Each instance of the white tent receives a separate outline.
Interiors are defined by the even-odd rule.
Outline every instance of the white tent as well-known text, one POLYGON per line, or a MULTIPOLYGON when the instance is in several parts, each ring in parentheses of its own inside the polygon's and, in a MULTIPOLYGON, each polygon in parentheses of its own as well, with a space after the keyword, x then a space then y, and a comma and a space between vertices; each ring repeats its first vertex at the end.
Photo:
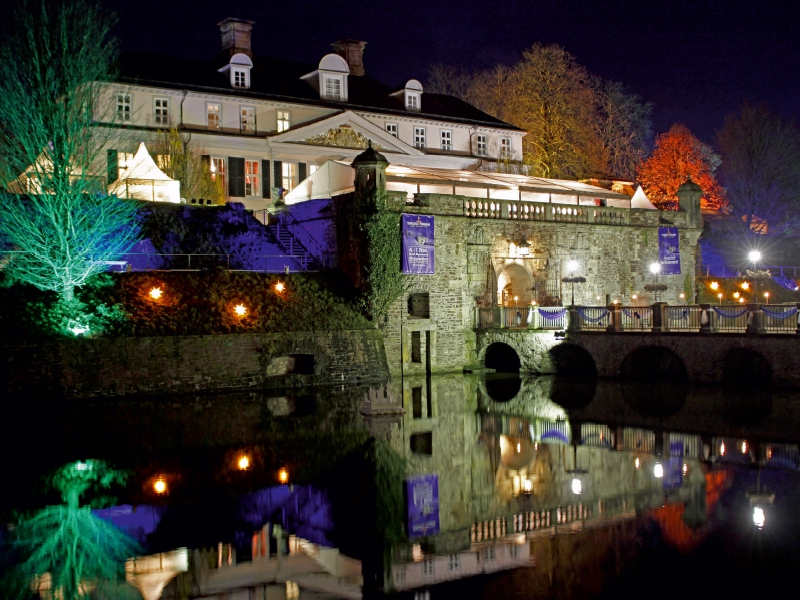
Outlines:
POLYGON ((631 208, 645 209, 652 210, 658 210, 650 201, 644 192, 640 185, 631 199, 630 204, 631 208))
POLYGON ((108 186, 109 193, 124 198, 163 202, 180 203, 180 182, 169 177, 156 165, 146 148, 144 142, 141 142, 137 151, 134 155, 127 153, 119 153, 119 178, 108 186))
POLYGON ((307 178, 299 184, 284 197, 287 205, 309 200, 330 198, 335 195, 346 193, 354 190, 355 172, 347 163, 332 160, 326 162, 307 178))

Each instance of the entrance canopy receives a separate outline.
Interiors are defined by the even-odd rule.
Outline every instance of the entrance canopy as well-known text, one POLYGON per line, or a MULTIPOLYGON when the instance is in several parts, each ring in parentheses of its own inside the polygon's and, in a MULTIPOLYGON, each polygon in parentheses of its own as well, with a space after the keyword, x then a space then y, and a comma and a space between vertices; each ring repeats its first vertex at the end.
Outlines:
POLYGON ((118 154, 119 166, 119 178, 108 186, 109 193, 123 198, 176 203, 180 203, 180 182, 169 177, 157 166, 142 142, 134 155, 127 153, 118 154))
MULTIPOLYGON (((404 191, 409 196, 420 193, 448 194, 482 198, 580 205, 598 205, 631 208, 631 198, 627 195, 576 181, 549 179, 512 174, 502 174, 463 170, 411 167, 390 164, 386 170, 387 190, 404 191)), ((327 198, 354 191, 354 171, 346 161, 328 161, 308 178, 286 195, 286 203, 291 204, 313 199, 327 198)))

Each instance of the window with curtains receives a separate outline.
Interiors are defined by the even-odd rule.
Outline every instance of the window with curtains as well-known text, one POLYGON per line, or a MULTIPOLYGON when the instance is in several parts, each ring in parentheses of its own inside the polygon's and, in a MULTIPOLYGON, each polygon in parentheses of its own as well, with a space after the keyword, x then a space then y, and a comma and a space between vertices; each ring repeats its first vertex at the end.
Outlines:
POLYGON ((260 163, 256 160, 245 160, 245 196, 259 196, 260 192, 260 163))
POLYGON ((225 157, 211 157, 210 162, 211 177, 213 181, 219 182, 225 196, 227 194, 226 165, 225 157))

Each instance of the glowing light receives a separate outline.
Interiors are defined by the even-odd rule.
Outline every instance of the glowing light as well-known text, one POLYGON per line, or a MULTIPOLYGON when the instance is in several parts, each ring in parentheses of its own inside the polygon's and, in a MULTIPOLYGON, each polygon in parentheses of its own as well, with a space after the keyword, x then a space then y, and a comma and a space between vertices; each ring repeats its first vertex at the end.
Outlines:
POLYGON ((685 299, 685 295, 684 293, 680 293, 679 296, 680 299, 685 299))
POLYGON ((656 463, 654 467, 654 476, 657 478, 662 478, 663 476, 663 467, 660 463, 656 463))
POLYGON ((770 294, 769 292, 765 292, 764 295, 764 297, 769 298, 770 294))
POLYGON ((161 288, 154 287, 149 291, 149 295, 151 299, 155 300, 159 300, 162 296, 163 292, 162 292, 161 288))
POLYGON ((755 263, 759 262, 761 259, 761 253, 758 251, 750 251, 748 254, 748 259, 749 257, 750 262, 755 263))
POLYGON ((517 443, 516 449, 518 454, 519 453, 521 452, 521 443, 517 443))
POLYGON ((531 493, 532 491, 532 482, 530 479, 526 478, 524 479, 523 479, 521 483, 522 491, 525 493, 531 493))
POLYGON ((285 289, 285 285, 284 283, 279 281, 274 286, 275 291, 278 293, 282 293, 285 289))
POLYGON ((742 454, 746 454, 747 452, 747 445, 746 441, 743 441, 741 446, 741 450, 742 454))
POLYGON ((295 600, 299 598, 299 587, 297 582, 289 580, 286 580, 286 600, 295 600))
POLYGON ((719 283, 715 281, 714 281, 710 283, 710 288, 715 291, 718 289, 719 289, 719 283))
POLYGON ((683 463, 682 470, 685 475, 688 471, 688 465, 685 463, 683 463))
POLYGON ((640 468, 640 459, 637 457, 635 460, 635 467, 638 471, 640 468))
POLYGON ((247 310, 245 306, 242 304, 237 304, 234 308, 234 310, 235 314, 239 317, 243 317, 247 314, 247 310))
POLYGON ((753 510, 753 517, 752 517, 754 525, 760 529, 764 528, 765 520, 765 515, 763 509, 757 506, 753 510))
POLYGON ((741 283, 741 288, 744 290, 748 290, 750 286, 749 287, 749 283, 745 281, 741 283))
POLYGON ((246 470, 249 468, 250 464, 250 460, 248 456, 247 455, 243 455, 238 459, 237 466, 240 470, 246 470))
POLYGON ((740 293, 738 291, 733 294, 733 297, 738 299, 740 297, 740 293))
POLYGON ((571 483, 571 487, 573 494, 578 495, 582 494, 582 483, 580 479, 578 478, 574 478, 571 483))
POLYGON ((745 299, 743 298, 739 298, 739 302, 742 303, 746 302, 745 301, 745 299))
POLYGON ((78 461, 75 465, 75 469, 79 471, 85 471, 89 469, 89 467, 88 463, 78 461))
POLYGON ((278 477, 281 484, 286 484, 288 481, 289 475, 288 471, 284 468, 282 468, 279 472, 278 477))
POLYGON ((720 455, 722 456, 725 454, 726 450, 726 448, 724 443, 723 441, 720 445, 720 455))
POLYGON ((658 263, 654 262, 649 265, 649 269, 652 274, 657 275, 661 270, 661 265, 658 263))
POLYGON ((577 270, 579 266, 579 264, 577 260, 571 260, 567 262, 567 269, 571 272, 573 272, 577 270))
POLYGON ((167 486, 166 482, 163 477, 159 477, 155 482, 153 486, 154 491, 158 494, 164 494, 167 490, 167 486))
POLYGON ((637 300, 638 296, 634 294, 635 295, 631 295, 633 296, 631 297, 634 302, 637 300))
POLYGON ((216 167, 214 163, 214 161, 211 161, 210 167, 210 171, 213 175, 216 171, 216 167))

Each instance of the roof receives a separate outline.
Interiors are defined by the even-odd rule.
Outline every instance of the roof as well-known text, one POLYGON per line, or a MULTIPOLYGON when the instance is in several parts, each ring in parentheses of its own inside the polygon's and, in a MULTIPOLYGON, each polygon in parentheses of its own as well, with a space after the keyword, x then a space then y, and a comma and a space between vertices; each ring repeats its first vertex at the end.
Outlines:
POLYGON ((120 56, 117 80, 125 83, 160 87, 179 90, 186 89, 232 96, 296 102, 342 110, 346 109, 403 115, 413 118, 434 118, 517 131, 523 130, 493 117, 454 96, 430 93, 423 93, 422 110, 414 111, 406 110, 402 98, 390 95, 396 90, 368 76, 350 76, 348 80, 348 102, 339 102, 321 99, 317 90, 300 78, 317 70, 319 65, 254 55, 250 89, 232 88, 228 75, 217 71, 231 60, 229 53, 222 53, 210 61, 194 60, 142 52, 127 51, 120 56))

